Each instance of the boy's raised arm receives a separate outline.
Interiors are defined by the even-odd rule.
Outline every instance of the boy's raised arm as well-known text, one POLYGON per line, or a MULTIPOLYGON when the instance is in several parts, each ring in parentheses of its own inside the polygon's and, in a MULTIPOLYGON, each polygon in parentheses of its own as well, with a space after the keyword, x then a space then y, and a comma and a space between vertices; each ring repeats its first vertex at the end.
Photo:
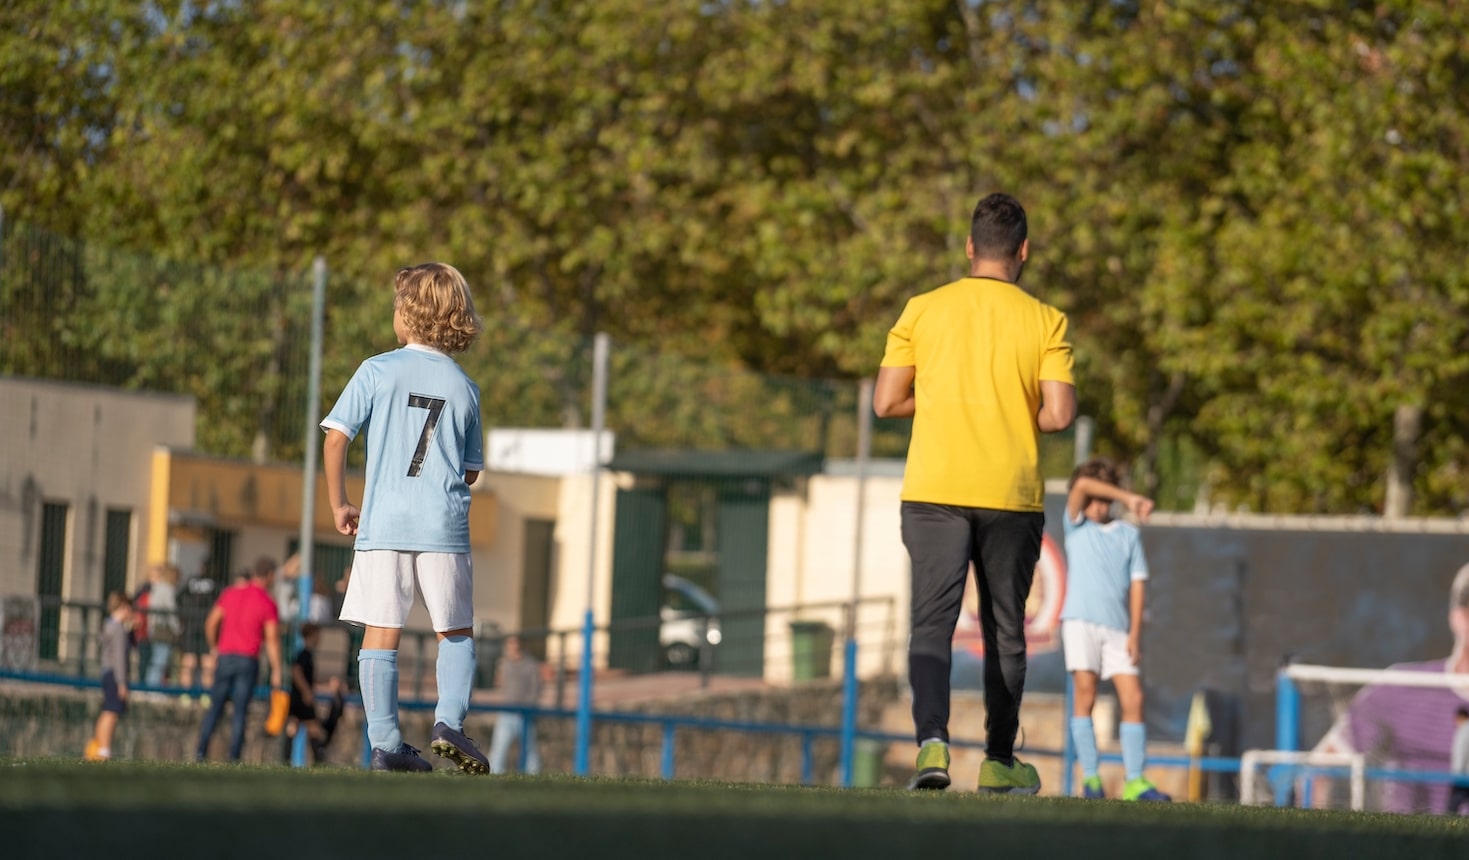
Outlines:
POLYGON ((1122 502, 1129 512, 1141 522, 1146 522, 1154 508, 1154 502, 1149 498, 1095 478, 1089 477, 1078 477, 1068 492, 1067 505, 1067 517, 1074 522, 1085 506, 1088 498, 1099 498, 1122 502))

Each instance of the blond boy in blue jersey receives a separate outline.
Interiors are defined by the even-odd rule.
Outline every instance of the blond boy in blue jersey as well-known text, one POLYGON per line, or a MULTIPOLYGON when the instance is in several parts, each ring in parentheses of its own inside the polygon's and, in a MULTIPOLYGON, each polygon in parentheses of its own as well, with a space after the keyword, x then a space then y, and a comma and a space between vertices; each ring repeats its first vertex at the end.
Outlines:
POLYGON ((466 350, 484 328, 464 278, 454 267, 438 262, 401 269, 395 279, 393 330, 403 348, 365 360, 321 425, 325 432, 324 461, 329 501, 338 532, 356 536, 353 566, 340 615, 342 621, 366 627, 359 653, 359 676, 374 770, 427 771, 432 768, 415 747, 403 742, 398 715, 398 675, 396 657, 402 630, 413 601, 415 578, 438 637, 436 718, 430 748, 468 773, 488 773, 488 760, 462 731, 474 675, 472 571, 468 528, 469 488, 484 466, 479 389, 450 356, 466 350), (364 496, 360 507, 348 500, 345 479, 347 450, 352 438, 369 425, 364 496))
POLYGON ((1084 797, 1098 799, 1105 797, 1098 769, 1098 755, 1092 717, 1099 679, 1112 681, 1122 709, 1120 732, 1126 780, 1122 799, 1137 801, 1169 801, 1168 797, 1144 777, 1146 734, 1142 720, 1143 696, 1139 673, 1145 588, 1149 572, 1137 527, 1112 517, 1113 502, 1120 503, 1142 523, 1153 512, 1153 500, 1121 488, 1117 468, 1103 458, 1094 458, 1074 469, 1069 488, 1064 528, 1068 570, 1067 594, 1062 609, 1062 639, 1067 669, 1072 673, 1074 692, 1070 731, 1082 770, 1084 797))

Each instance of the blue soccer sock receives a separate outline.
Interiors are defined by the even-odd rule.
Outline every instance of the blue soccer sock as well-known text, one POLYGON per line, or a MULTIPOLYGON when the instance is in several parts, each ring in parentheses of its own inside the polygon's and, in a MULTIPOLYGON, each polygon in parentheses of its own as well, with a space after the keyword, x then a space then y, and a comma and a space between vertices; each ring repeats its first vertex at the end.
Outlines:
POLYGON ((1099 759, 1095 736, 1093 721, 1091 717, 1082 717, 1072 716, 1070 723, 1070 730, 1078 761, 1081 767, 1084 778, 1097 777, 1099 769, 1099 759))
POLYGON ((462 731, 464 718, 468 708, 476 662, 475 642, 471 637, 464 635, 447 637, 439 642, 436 672, 438 699, 434 719, 457 731, 462 731))
POLYGON ((1141 778, 1144 772, 1146 749, 1146 735, 1145 724, 1138 722, 1123 722, 1119 729, 1126 780, 1130 781, 1141 778))
POLYGON ((396 651, 383 649, 361 649, 358 655, 360 683, 369 741, 373 748, 391 752, 397 752, 403 743, 398 720, 398 672, 396 664, 396 651))

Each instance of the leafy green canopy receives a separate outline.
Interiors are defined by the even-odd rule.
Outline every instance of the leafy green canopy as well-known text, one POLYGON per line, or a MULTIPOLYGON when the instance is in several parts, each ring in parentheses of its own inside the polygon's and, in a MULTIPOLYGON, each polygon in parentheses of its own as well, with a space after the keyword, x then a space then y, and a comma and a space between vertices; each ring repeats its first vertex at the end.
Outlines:
MULTIPOLYGON (((212 4, 79 1, 0 6, 0 200, 10 217, 167 257, 269 272, 302 272, 316 253, 332 261, 326 391, 330 397, 362 356, 390 346, 387 286, 398 265, 443 258, 465 270, 493 327, 466 361, 487 389, 487 421, 504 424, 584 423, 587 337, 608 330, 618 342, 739 372, 847 379, 872 373, 904 298, 962 274, 966 215, 979 195, 998 188, 1018 194, 1031 212, 1033 256, 1024 283, 1072 316, 1083 412, 1098 418, 1098 449, 1136 464, 1135 479, 1184 503, 1203 484, 1214 500, 1272 511, 1354 511, 1381 506, 1396 409, 1422 409, 1421 436, 1397 441, 1415 451, 1416 512, 1447 513, 1469 507, 1469 290, 1462 262, 1469 227, 1460 211, 1469 160, 1469 61, 1462 49, 1465 15, 1449 0, 1366 2, 953 2, 934 0, 739 2, 249 2, 212 4)), ((666 410, 651 374, 628 382, 633 436, 657 440, 719 417, 666 410)), ((751 437, 756 422, 707 432, 732 444, 751 437)))

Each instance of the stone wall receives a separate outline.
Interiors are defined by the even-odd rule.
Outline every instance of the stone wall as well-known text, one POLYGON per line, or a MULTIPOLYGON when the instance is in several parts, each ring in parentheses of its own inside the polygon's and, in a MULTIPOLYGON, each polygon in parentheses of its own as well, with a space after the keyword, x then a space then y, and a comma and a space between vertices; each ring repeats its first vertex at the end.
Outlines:
MULTIPOLYGON (((100 705, 100 693, 48 686, 0 683, 0 757, 79 757, 92 731, 100 705)), ((677 730, 675 752, 676 778, 785 783, 801 782, 802 740, 798 735, 684 727, 677 730)), ((837 681, 815 681, 793 686, 737 692, 686 694, 675 700, 658 700, 620 707, 623 712, 748 722, 836 727, 841 721, 841 687, 837 681)), ((198 700, 135 694, 112 745, 115 759, 190 761, 205 710, 198 700)), ((659 778, 662 773, 663 726, 599 721, 594 724, 591 769, 596 775, 659 778)), ((574 763, 575 719, 548 715, 536 720, 543 764, 546 772, 572 772, 574 763)), ((250 708, 243 761, 256 764, 282 761, 282 742, 263 733, 267 706, 258 700, 250 708)), ((331 765, 361 766, 363 729, 360 708, 348 707, 327 756, 331 765)), ((892 678, 863 682, 859 699, 858 725, 875 726, 900 695, 899 682, 892 678)), ((839 750, 836 738, 816 738, 812 744, 812 781, 831 784, 839 780, 839 750)), ((426 750, 433 721, 432 710, 404 711, 401 724, 406 741, 426 750)), ((495 714, 475 711, 466 721, 466 733, 488 750, 495 714)), ((213 738, 210 760, 225 759, 230 731, 228 708, 213 738)))

